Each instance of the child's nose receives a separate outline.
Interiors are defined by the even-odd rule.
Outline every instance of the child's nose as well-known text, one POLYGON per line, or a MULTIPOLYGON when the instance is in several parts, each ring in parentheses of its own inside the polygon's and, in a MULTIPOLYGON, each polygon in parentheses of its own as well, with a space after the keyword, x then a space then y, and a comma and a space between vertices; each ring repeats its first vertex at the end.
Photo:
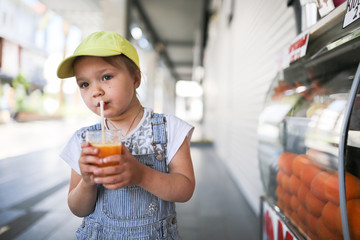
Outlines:
POLYGON ((104 93, 103 89, 97 86, 97 88, 96 86, 93 90, 93 97, 97 97, 105 95, 104 94, 104 93))

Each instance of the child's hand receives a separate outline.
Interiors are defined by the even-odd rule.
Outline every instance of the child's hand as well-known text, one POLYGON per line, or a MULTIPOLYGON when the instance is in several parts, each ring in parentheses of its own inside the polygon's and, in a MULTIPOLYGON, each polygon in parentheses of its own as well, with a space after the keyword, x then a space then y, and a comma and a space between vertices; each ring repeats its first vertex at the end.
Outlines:
POLYGON ((102 160, 98 157, 97 156, 98 152, 98 148, 91 147, 90 143, 84 141, 81 145, 81 152, 79 161, 79 165, 82 177, 85 182, 92 185, 96 184, 94 181, 94 171, 98 168, 95 164, 101 164, 102 160))
POLYGON ((122 143, 122 154, 110 156, 103 159, 104 163, 119 163, 114 165, 106 167, 98 168, 93 173, 98 177, 95 177, 95 182, 99 184, 103 184, 103 186, 109 189, 118 189, 123 187, 132 185, 136 185, 140 183, 142 178, 142 173, 144 166, 130 153, 126 147, 122 143))

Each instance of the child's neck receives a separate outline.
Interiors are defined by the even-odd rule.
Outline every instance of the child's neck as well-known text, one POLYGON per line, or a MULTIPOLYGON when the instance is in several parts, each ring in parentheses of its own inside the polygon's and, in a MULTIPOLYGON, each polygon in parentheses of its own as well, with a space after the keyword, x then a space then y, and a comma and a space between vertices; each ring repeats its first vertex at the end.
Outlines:
POLYGON ((130 111, 129 117, 127 117, 122 120, 112 120, 106 119, 107 127, 111 130, 117 130, 121 129, 123 137, 127 136, 138 124, 141 120, 143 115, 144 110, 141 104, 139 104, 137 108, 132 108, 135 109, 130 111))

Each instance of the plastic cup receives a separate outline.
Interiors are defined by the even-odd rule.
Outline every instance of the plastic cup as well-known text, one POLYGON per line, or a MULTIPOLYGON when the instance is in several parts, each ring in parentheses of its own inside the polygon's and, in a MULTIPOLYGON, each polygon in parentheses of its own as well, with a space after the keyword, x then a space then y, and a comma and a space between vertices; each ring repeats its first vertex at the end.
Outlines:
MULTIPOLYGON (((90 143, 92 147, 96 147, 99 151, 97 156, 100 158, 104 158, 113 155, 121 154, 121 141, 122 137, 121 130, 109 130, 105 131, 105 135, 101 130, 96 130, 98 131, 87 131, 86 134, 86 141, 90 143)), ((99 167, 103 167, 116 165, 116 163, 110 162, 108 163, 104 163, 100 165, 99 166, 99 167)))

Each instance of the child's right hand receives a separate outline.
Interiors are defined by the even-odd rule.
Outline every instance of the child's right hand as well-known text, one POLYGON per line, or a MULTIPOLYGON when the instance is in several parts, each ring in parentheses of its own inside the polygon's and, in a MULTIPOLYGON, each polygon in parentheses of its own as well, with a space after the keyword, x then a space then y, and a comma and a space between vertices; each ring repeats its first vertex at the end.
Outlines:
POLYGON ((96 166, 102 163, 102 159, 97 156, 98 152, 98 149, 93 147, 87 142, 83 142, 81 145, 81 152, 79 160, 79 165, 82 177, 84 182, 91 185, 95 185, 93 172, 99 167, 96 166))

